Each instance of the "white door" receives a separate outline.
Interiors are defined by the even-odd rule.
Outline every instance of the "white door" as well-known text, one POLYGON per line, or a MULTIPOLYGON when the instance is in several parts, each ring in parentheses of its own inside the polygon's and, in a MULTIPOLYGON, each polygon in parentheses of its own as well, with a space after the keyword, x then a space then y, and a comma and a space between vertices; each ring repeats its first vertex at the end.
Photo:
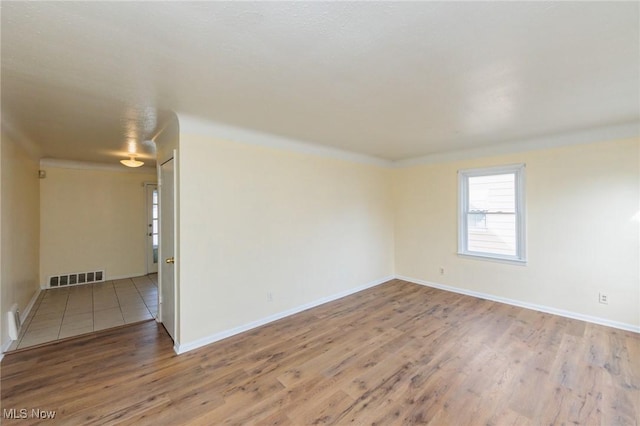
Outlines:
POLYGON ((145 184, 146 195, 147 217, 147 274, 158 273, 159 230, 159 210, 158 189, 156 184, 145 184))
POLYGON ((160 222, 161 250, 162 258, 161 265, 160 314, 160 320, 173 340, 175 341, 175 326, 176 322, 175 315, 176 311, 175 304, 175 251, 174 242, 175 238, 174 219, 174 159, 172 158, 161 165, 160 196, 160 222))

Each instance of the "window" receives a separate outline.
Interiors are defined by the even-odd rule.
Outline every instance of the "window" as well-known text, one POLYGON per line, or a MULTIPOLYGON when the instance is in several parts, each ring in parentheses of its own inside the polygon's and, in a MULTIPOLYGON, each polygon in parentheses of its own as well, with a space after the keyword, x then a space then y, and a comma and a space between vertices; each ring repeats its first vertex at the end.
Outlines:
POLYGON ((158 214, 159 210, 158 191, 157 187, 152 190, 152 216, 151 231, 150 235, 152 236, 152 247, 153 263, 156 264, 158 263, 159 233, 159 216, 158 214))
POLYGON ((526 262, 525 247, 524 175, 525 169, 524 164, 478 169, 459 170, 459 254, 463 255, 496 259, 521 263, 526 262))

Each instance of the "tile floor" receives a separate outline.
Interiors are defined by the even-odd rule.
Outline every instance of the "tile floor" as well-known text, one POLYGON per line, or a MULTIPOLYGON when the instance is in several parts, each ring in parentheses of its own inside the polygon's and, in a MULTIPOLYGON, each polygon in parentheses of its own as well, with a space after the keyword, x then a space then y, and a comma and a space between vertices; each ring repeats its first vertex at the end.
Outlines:
POLYGON ((9 350, 20 349, 74 336, 155 318, 158 308, 157 273, 146 276, 109 281, 102 283, 50 289, 42 291, 22 327, 18 340, 14 341, 9 350))

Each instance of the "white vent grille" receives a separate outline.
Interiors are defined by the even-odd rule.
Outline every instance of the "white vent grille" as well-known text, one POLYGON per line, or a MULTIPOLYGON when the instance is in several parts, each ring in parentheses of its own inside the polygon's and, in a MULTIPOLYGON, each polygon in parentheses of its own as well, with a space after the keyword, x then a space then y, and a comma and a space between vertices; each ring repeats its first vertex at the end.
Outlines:
POLYGON ((89 284, 99 282, 104 282, 106 278, 105 271, 103 270, 96 271, 65 274, 60 275, 50 276, 48 282, 49 288, 53 288, 89 284))

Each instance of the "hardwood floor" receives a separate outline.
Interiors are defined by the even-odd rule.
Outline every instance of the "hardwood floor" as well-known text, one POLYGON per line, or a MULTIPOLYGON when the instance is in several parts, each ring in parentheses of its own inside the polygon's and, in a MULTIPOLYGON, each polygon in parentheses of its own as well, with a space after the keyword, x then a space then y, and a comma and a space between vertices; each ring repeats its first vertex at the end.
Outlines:
POLYGON ((35 409, 56 411, 55 421, 30 418, 19 423, 57 424, 277 424, 281 425, 332 424, 532 425, 544 424, 637 425, 640 417, 640 335, 393 280, 379 286, 176 357, 172 350, 172 343, 162 327, 153 321, 7 356, 1 364, 1 393, 4 425, 19 422, 6 417, 35 409))

